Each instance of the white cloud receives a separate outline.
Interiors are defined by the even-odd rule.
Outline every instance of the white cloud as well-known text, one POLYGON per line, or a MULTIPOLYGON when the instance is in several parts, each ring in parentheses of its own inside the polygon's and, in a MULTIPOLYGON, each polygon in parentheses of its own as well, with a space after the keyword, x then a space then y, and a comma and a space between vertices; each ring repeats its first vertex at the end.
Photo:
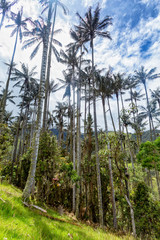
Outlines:
MULTIPOLYGON (((84 7, 88 7, 93 6, 99 3, 99 1, 97 0, 98 1, 92 0, 82 0, 82 5, 83 3, 84 7)), ((101 0, 100 4, 101 8, 105 8, 107 0, 101 0)))
MULTIPOLYGON (((134 69, 138 69, 142 64, 148 69, 153 67, 157 67, 157 72, 159 69, 159 48, 160 14, 155 19, 151 18, 147 19, 147 21, 141 20, 135 29, 130 30, 128 22, 128 27, 121 29, 117 29, 119 19, 114 18, 114 25, 109 28, 113 40, 112 41, 105 39, 99 41, 98 37, 95 41, 95 64, 98 64, 98 68, 108 68, 109 65, 113 67, 115 72, 122 72, 133 73, 134 69), (153 44, 148 51, 150 58, 143 59, 140 51, 140 47, 144 40, 152 36, 153 44)), ((8 62, 11 57, 14 45, 14 37, 10 38, 10 30, 3 27, 1 30, 0 45, 3 45, 0 49, 0 77, 5 83, 7 68, 4 66, 3 61, 8 62)), ((70 15, 62 18, 57 18, 55 29, 62 28, 63 32, 55 37, 63 44, 63 50, 71 40, 69 33, 70 29, 77 20, 70 15)), ((28 49, 24 51, 20 50, 22 45, 18 44, 15 59, 16 62, 24 62, 29 64, 30 68, 35 65, 38 65, 37 70, 39 73, 41 64, 41 53, 38 54, 32 62, 29 58, 32 49, 28 49)), ((37 1, 29 0, 21 0, 23 7, 25 16, 31 16, 36 19, 40 12, 40 7, 37 3, 37 1)), ((51 79, 63 78, 62 70, 66 67, 56 61, 53 57, 52 66, 51 79)), ((57 94, 55 92, 51 97, 50 107, 52 111, 55 107, 56 101, 62 101, 63 90, 57 94)), ((104 126, 101 102, 97 102, 98 124, 101 128, 104 126)), ((115 100, 111 100, 111 104, 114 118, 117 124, 117 109, 115 100)), ((97 3, 99 1, 89 0, 82 0, 83 6, 86 7, 97 3)), ((152 82, 148 82, 148 88, 155 89, 159 84, 159 79, 152 82)), ((101 0, 101 7, 105 7, 107 0, 101 0)), ((111 121, 107 112, 108 118, 109 129, 112 129, 111 121)), ((20 5, 14 8, 14 12, 20 9, 20 5)), ((142 0, 147 4, 148 0, 142 0)), ((61 14, 61 10, 57 13, 61 14)), ((65 0, 64 4, 68 2, 65 0)), ((74 5, 76 1, 74 0, 74 5)), ((7 23, 6 19, 5 23, 7 23)))

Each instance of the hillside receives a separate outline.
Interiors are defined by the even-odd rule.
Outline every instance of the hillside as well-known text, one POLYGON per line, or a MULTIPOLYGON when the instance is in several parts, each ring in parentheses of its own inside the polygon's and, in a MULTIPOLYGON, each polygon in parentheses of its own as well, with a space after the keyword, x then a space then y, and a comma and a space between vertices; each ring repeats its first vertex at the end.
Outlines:
MULTIPOLYGON (((150 141, 150 131, 144 131, 142 134, 142 142, 150 141)), ((157 136, 157 138, 160 134, 160 130, 155 130, 155 132, 157 136)), ((136 135, 134 134, 132 134, 132 137, 135 141, 136 139, 136 135)), ((153 140, 155 140, 154 137, 153 140)))
MULTIPOLYGON (((142 134, 142 142, 150 141, 150 131, 144 131, 142 134)), ((58 129, 54 128, 50 129, 50 130, 52 133, 53 134, 58 138, 58 131, 59 133, 58 129)), ((157 137, 160 135, 160 130, 155 130, 157 137)), ((66 135, 67 135, 66 131, 63 132, 64 140, 66 140, 66 135)), ((132 139, 136 140, 136 134, 130 134, 132 135, 132 139)), ((83 138, 83 134, 81 134, 82 139, 83 138)), ((113 131, 108 131, 111 132, 113 131)), ((153 140, 155 140, 154 138, 153 140)))
POLYGON ((101 230, 88 226, 76 221, 72 218, 69 218, 67 215, 61 216, 56 212, 46 206, 45 207, 47 213, 45 217, 41 211, 31 208, 25 207, 21 200, 21 196, 22 192, 18 189, 10 185, 0 185, 0 239, 7 240, 14 239, 27 240, 31 239, 38 240, 66 240, 70 239, 81 240, 120 240, 124 239, 129 240, 133 240, 133 238, 128 236, 124 237, 119 237, 101 230), (46 217, 50 216, 50 218, 46 217))

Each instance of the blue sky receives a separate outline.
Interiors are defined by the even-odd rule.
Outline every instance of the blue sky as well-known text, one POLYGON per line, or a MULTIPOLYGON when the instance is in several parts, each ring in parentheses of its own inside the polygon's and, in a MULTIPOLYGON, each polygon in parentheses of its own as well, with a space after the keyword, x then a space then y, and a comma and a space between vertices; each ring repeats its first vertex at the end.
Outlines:
MULTIPOLYGON (((148 69, 155 67, 157 67, 157 72, 160 72, 160 53, 159 49, 160 41, 160 0, 101 0, 99 3, 102 8, 101 15, 102 18, 107 15, 111 16, 113 19, 113 25, 109 27, 110 35, 111 33, 112 40, 100 39, 99 38, 95 39, 95 63, 101 68, 111 66, 115 72, 126 72, 127 74, 132 73, 143 65, 148 69)), ((95 7, 97 5, 98 1, 90 0, 61 0, 69 8, 69 15, 65 17, 59 8, 56 24, 56 29, 62 28, 63 32, 57 37, 62 43, 64 48, 71 40, 69 33, 70 28, 73 27, 73 24, 77 24, 78 20, 76 16, 77 10, 83 17, 89 6, 95 7)), ((11 56, 13 50, 14 38, 9 38, 10 30, 3 27, 0 33, 0 45, 4 47, 0 49, 0 79, 5 82, 7 69, 4 66, 3 62, 7 61, 8 62, 11 56)), ((16 12, 23 5, 25 16, 30 16, 36 19, 40 12, 41 9, 37 0, 19 0, 19 4, 14 7, 13 11, 16 12)), ((27 63, 32 66, 37 65, 37 70, 40 70, 40 64, 41 54, 37 55, 33 61, 31 62, 29 58, 31 52, 31 48, 24 52, 21 50, 21 46, 19 43, 14 61, 18 63, 21 61, 27 63)), ((63 64, 57 63, 53 58, 52 67, 53 65, 52 74, 53 78, 55 79, 62 76, 61 72, 64 68, 63 64)), ((59 94, 51 97, 51 108, 53 109, 56 101, 61 101, 60 95, 64 94, 59 94)), ((159 86, 159 79, 156 79, 153 83, 148 83, 148 87, 152 89, 152 90, 159 86)), ((103 115, 99 110, 98 115, 99 125, 103 127, 103 115)), ((115 119, 117 119, 114 99, 112 105, 115 119)), ((8 24, 7 19, 4 24, 8 24)))

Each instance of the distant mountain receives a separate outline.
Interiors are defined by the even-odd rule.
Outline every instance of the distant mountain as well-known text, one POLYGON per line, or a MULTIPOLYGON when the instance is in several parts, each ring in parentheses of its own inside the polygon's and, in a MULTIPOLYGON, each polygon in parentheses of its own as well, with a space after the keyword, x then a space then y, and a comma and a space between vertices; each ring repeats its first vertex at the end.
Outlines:
MULTIPOLYGON (((150 131, 144 131, 142 135, 142 142, 150 141, 150 131)), ((53 128, 49 130, 53 133, 51 134, 55 135, 58 139, 58 129, 53 128)), ((155 130, 156 134, 156 139, 159 135, 160 137, 160 130, 155 130)), ((64 136, 64 140, 66 140, 67 133, 66 132, 66 131, 63 132, 64 136)), ((134 134, 132 134, 132 139, 136 140, 136 135, 134 134)), ((83 135, 82 133, 82 137, 83 139, 83 135)), ((154 137, 153 140, 155 140, 154 137)))
MULTIPOLYGON (((56 136, 58 140, 58 138, 59 130, 54 128, 53 128, 49 130, 53 133, 52 134, 56 136)), ((64 130, 63 133, 64 140, 66 140, 67 134, 66 130, 65 132, 64 130)))
MULTIPOLYGON (((142 142, 150 141, 150 131, 148 130, 149 131, 144 131, 142 135, 142 142)), ((160 137, 160 130, 155 130, 156 134, 156 139, 159 135, 160 137)), ((136 135, 134 134, 132 134, 132 139, 136 140, 136 135)), ((155 140, 155 138, 152 139, 155 140)))

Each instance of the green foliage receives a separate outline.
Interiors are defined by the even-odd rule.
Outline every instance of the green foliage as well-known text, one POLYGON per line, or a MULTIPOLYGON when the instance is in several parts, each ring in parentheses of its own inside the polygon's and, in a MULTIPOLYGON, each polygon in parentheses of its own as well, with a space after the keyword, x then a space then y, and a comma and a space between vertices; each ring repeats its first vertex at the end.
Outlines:
POLYGON ((156 142, 157 143, 148 141, 146 142, 141 144, 139 153, 137 154, 137 158, 140 163, 141 163, 143 167, 147 167, 149 169, 155 168, 158 169, 160 168, 160 152, 158 150, 158 146, 159 142, 158 141, 156 142))
POLYGON ((51 136, 50 132, 48 132, 46 131, 41 133, 40 141, 39 146, 39 150, 38 159, 36 176, 37 184, 37 196, 39 200, 42 199, 45 201, 49 202, 50 200, 52 203, 53 199, 48 200, 50 199, 49 198, 53 184, 52 179, 53 179, 56 172, 56 164, 58 164, 59 160, 59 150, 57 144, 57 142, 55 136, 51 136))
POLYGON ((80 177, 78 176, 76 171, 74 170, 73 169, 73 164, 72 162, 68 163, 63 162, 60 169, 60 172, 63 172, 65 178, 69 177, 68 178, 73 182, 71 183, 75 183, 80 180, 80 177))
POLYGON ((13 143, 13 137, 11 133, 11 129, 6 125, 4 124, 0 124, 0 162, 2 162, 2 161, 7 159, 9 155, 8 153, 10 152, 11 147, 13 143))
POLYGON ((158 240, 160 237, 160 207, 159 203, 155 202, 150 195, 148 187, 142 182, 140 182, 137 186, 133 199, 134 201, 134 210, 136 225, 137 234, 143 239, 154 239, 155 236, 158 240))
POLYGON ((18 168, 18 181, 17 185, 21 187, 23 189, 25 185, 28 175, 31 161, 33 149, 31 148, 30 148, 25 152, 27 153, 24 153, 20 160, 20 164, 18 168))

